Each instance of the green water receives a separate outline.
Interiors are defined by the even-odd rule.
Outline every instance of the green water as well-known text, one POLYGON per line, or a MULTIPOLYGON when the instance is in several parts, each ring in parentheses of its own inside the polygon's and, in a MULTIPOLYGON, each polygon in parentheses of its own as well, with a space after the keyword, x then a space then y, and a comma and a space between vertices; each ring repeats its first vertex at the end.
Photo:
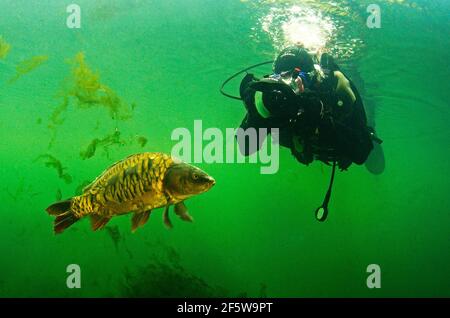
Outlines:
MULTIPOLYGON (((82 10, 81 29, 66 28, 66 7, 71 1, 46 1, 2 0, 0 4, 0 34, 12 47, 0 64, 0 154, 1 158, 0 269, 0 297, 199 296, 339 297, 450 296, 450 261, 449 136, 449 63, 450 6, 448 1, 378 1, 382 10, 381 29, 368 29, 366 23, 368 1, 342 1, 338 8, 325 1, 141 0, 77 1, 82 10), (277 49, 286 42, 276 18, 267 30, 265 22, 272 9, 285 15, 294 4, 311 7, 334 26, 328 45, 360 90, 369 113, 384 141, 386 168, 382 175, 372 175, 362 166, 352 166, 349 171, 337 175, 327 223, 318 223, 312 212, 322 200, 329 178, 330 168, 318 163, 306 167, 298 164, 286 148, 280 151, 280 171, 273 175, 262 175, 256 164, 197 164, 217 179, 217 185, 209 192, 186 202, 196 222, 190 225, 174 218, 174 227, 170 232, 162 225, 161 210, 155 211, 145 227, 131 234, 129 216, 115 217, 102 232, 91 232, 88 220, 80 221, 61 235, 55 236, 52 231, 52 219, 44 209, 58 199, 73 196, 82 183, 93 179, 112 163, 134 153, 148 151, 170 152, 174 142, 170 137, 174 128, 181 127, 192 129, 194 120, 202 118, 204 127, 232 128, 239 125, 245 113, 243 105, 219 95, 218 89, 223 79, 246 66, 274 58, 277 49), (131 119, 114 121, 104 107, 80 108, 72 97, 61 117, 65 120, 50 130, 52 112, 62 103, 71 83, 71 61, 79 51, 84 52, 87 65, 99 74, 101 82, 111 88, 125 105, 135 105, 131 119), (17 64, 34 56, 48 56, 48 60, 11 83, 17 64), (95 138, 101 139, 115 131, 120 132, 119 142, 99 146, 93 156, 83 159, 80 155, 95 138), (382 289, 367 289, 366 269, 369 264, 380 264, 382 289), (77 263, 81 269, 81 289, 67 289, 66 266, 77 263), (56 169, 45 165, 43 154, 50 154, 59 160, 70 178, 60 178, 56 169), (138 135, 148 141, 144 146, 137 142, 138 135)), ((236 81, 227 90, 238 89, 236 81)), ((270 70, 261 68, 259 75, 270 70)))

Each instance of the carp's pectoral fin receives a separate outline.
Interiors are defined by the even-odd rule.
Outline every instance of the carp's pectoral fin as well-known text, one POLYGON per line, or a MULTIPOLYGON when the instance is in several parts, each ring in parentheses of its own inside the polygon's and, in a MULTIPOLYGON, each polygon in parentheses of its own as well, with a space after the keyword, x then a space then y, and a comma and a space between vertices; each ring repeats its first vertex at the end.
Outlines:
POLYGON ((165 225, 168 229, 171 229, 173 226, 169 218, 169 209, 170 205, 168 203, 165 208, 163 214, 163 221, 165 225))
POLYGON ((141 212, 137 212, 133 214, 132 219, 132 232, 134 232, 140 227, 146 224, 149 218, 151 211, 152 210, 147 210, 149 211, 141 212))
POLYGON ((111 218, 109 217, 105 217, 95 214, 91 214, 90 217, 92 230, 95 231, 104 228, 105 225, 109 222, 111 218))
POLYGON ((186 205, 185 206, 184 202, 180 202, 175 205, 175 213, 184 221, 189 222, 193 222, 193 220, 192 216, 189 215, 186 205))

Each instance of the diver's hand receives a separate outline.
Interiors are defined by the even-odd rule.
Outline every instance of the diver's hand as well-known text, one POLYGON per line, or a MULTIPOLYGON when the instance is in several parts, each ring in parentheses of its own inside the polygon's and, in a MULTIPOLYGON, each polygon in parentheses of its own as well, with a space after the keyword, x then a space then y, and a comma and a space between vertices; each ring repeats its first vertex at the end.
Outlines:
POLYGON ((309 155, 305 153, 301 153, 293 151, 292 150, 292 154, 297 160, 297 161, 305 165, 308 165, 312 163, 313 161, 313 156, 311 155, 310 157, 309 155))
POLYGON ((240 97, 244 100, 246 99, 247 95, 246 93, 249 87, 251 87, 251 83, 257 81, 258 79, 252 74, 247 74, 242 80, 240 86, 240 97))
POLYGON ((291 153, 297 160, 299 162, 305 165, 308 165, 312 163, 314 159, 314 157, 310 149, 311 148, 306 145, 304 146, 299 144, 298 140, 295 137, 293 140, 293 144, 291 147, 291 153), (299 148, 303 148, 301 150, 297 149, 299 148))
POLYGON ((348 169, 352 164, 352 160, 348 159, 350 158, 341 157, 338 161, 338 166, 341 171, 347 171, 348 169))

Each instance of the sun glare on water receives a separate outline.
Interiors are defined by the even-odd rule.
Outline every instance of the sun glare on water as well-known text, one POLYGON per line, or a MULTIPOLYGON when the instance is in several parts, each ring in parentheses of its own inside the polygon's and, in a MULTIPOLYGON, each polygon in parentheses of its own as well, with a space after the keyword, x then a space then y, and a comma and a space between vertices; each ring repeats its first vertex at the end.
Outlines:
POLYGON ((293 6, 280 8, 274 7, 270 8, 269 13, 261 18, 261 25, 264 32, 268 33, 276 47, 279 49, 288 45, 297 43, 301 43, 309 50, 313 52, 325 48, 333 33, 336 28, 332 20, 324 16, 319 12, 310 8, 293 5, 293 6))

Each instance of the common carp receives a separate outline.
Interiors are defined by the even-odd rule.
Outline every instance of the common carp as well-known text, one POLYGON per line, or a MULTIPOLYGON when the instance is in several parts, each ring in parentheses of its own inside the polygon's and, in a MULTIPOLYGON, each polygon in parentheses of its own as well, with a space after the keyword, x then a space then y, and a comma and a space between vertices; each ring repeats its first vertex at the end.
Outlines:
POLYGON ((184 201, 189 198, 207 191, 215 184, 215 180, 201 169, 181 161, 163 153, 144 153, 132 155, 112 165, 83 190, 83 194, 50 205, 46 210, 50 215, 55 216, 54 231, 57 235, 85 216, 90 216, 92 228, 95 231, 104 227, 112 217, 129 213, 133 213, 132 220, 132 232, 142 226, 148 221, 151 211, 157 208, 164 207, 163 219, 164 223, 169 229, 173 226, 169 218, 169 206, 174 205, 176 214, 184 221, 191 222, 192 218, 188 213, 184 201))

